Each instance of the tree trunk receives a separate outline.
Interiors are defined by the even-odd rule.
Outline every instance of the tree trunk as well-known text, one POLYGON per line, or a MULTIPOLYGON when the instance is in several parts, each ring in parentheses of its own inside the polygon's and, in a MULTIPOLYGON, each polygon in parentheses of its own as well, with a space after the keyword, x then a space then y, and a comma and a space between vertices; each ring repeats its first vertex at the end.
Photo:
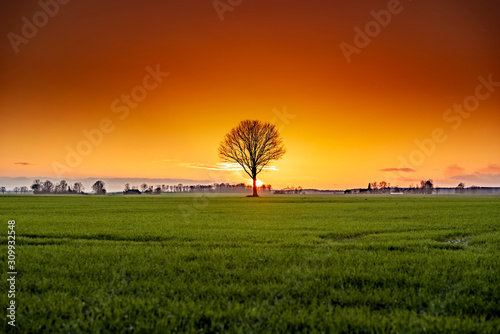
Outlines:
POLYGON ((255 178, 253 178, 253 197, 259 197, 258 193, 257 192, 257 187, 256 183, 257 179, 255 178))

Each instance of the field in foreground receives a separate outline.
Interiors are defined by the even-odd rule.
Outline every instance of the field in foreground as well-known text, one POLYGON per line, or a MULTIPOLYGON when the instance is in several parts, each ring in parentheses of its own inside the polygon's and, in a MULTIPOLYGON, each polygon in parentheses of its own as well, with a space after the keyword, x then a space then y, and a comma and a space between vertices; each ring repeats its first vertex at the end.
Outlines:
MULTIPOLYGON (((307 331, 340 332, 500 332, 500 197, 344 197, 271 197, 265 198, 138 196, 0 196, 2 278, 7 271, 7 220, 16 219, 17 312, 16 325, 20 332, 76 333, 81 332, 239 332, 246 333, 307 331)), ((1 281, 2 318, 6 327, 5 309, 8 302, 6 279, 1 281)))

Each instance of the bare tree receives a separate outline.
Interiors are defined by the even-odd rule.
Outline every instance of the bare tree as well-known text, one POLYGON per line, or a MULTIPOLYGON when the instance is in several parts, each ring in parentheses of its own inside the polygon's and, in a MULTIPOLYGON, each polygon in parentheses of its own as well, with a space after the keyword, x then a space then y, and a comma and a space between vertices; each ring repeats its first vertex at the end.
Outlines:
POLYGON ((73 186, 73 191, 78 194, 82 193, 84 191, 84 187, 82 183, 80 182, 75 182, 73 186))
POLYGON ((124 186, 124 192, 128 192, 126 191, 130 190, 130 184, 128 183, 127 182, 124 186))
POLYGON ((104 182, 99 180, 100 181, 96 181, 92 187, 92 189, 96 195, 105 195, 106 193, 105 184, 104 182))
POLYGON ((434 186, 433 182, 434 181, 430 179, 426 181, 424 180, 422 180, 420 184, 421 184, 421 192, 424 194, 432 194, 434 186))
POLYGON ((286 152, 283 142, 275 125, 270 123, 266 123, 256 120, 244 120, 236 127, 231 130, 224 138, 219 147, 219 156, 222 161, 238 163, 243 169, 253 180, 253 196, 258 198, 257 187, 257 176, 271 161, 281 159, 286 152))
POLYGON ((40 180, 39 179, 35 179, 31 187, 34 193, 40 193, 42 190, 42 184, 40 180))
POLYGON ((6 188, 7 187, 3 186, 1 187, 0 188, 0 193, 1 191, 3 195, 6 191, 6 188))
POLYGON ((148 185, 146 183, 142 183, 144 184, 141 184, 140 189, 143 191, 141 192, 145 192, 148 188, 148 185))
POLYGON ((28 187, 27 186, 23 186, 20 188, 20 192, 23 193, 27 193, 28 191, 28 187))
POLYGON ((45 193, 51 193, 54 188, 54 184, 49 180, 46 180, 42 185, 42 191, 45 193))
POLYGON ((65 180, 61 180, 57 186, 56 184, 56 188, 59 190, 56 192, 66 193, 68 190, 68 185, 66 181, 65 180))

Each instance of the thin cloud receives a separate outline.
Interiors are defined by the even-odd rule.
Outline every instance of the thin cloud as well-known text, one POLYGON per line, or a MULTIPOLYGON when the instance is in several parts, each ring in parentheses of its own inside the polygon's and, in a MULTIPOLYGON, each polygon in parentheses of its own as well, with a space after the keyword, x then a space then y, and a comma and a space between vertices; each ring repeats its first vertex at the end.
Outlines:
POLYGON ((383 169, 380 169, 380 171, 386 172, 390 172, 394 171, 399 172, 415 172, 416 170, 412 168, 387 168, 383 169))
MULTIPOLYGON (((182 167, 191 168, 220 171, 240 171, 243 169, 242 168, 239 164, 235 163, 218 163, 214 165, 201 163, 179 163, 178 165, 182 167)), ((262 170, 279 170, 274 166, 267 166, 262 170)))
POLYGON ((28 162, 16 162, 13 164, 17 165, 21 165, 25 166, 36 165, 28 162))
POLYGON ((447 166, 444 172, 444 176, 447 178, 449 178, 453 177, 457 175, 464 175, 465 173, 465 169, 461 167, 456 164, 448 166, 447 166))
POLYGON ((478 169, 473 172, 466 173, 465 169, 456 165, 448 166, 444 173, 445 178, 440 180, 435 180, 440 183, 447 186, 456 186, 460 182, 464 182, 468 186, 476 185, 479 186, 500 186, 500 165, 494 163, 490 163, 486 166, 478 169))
POLYGON ((475 171, 475 174, 500 174, 500 164, 490 163, 486 166, 487 167, 481 168, 475 171))
POLYGON ((455 175, 449 178, 441 180, 437 180, 435 181, 448 186, 456 186, 458 183, 463 182, 468 186, 476 185, 479 186, 493 186, 495 187, 500 186, 500 173, 496 174, 484 174, 477 173, 473 174, 467 174, 455 175))

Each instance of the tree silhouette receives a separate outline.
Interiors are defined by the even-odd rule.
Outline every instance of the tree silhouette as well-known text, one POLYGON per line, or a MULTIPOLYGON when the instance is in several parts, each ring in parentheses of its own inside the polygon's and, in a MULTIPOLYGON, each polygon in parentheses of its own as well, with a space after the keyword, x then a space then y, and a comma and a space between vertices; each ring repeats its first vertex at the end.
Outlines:
POLYGON ((63 180, 61 180, 57 186, 56 186, 58 190, 57 192, 59 192, 64 193, 68 191, 68 186, 67 181, 63 180))
POLYGON ((80 182, 75 182, 73 186, 73 192, 77 193, 78 194, 83 192, 84 191, 84 187, 82 183, 80 182))
POLYGON ((92 189, 96 195, 102 195, 106 194, 105 185, 105 183, 104 182, 99 180, 100 181, 96 181, 92 187, 92 189))
POLYGON ((421 181, 421 190, 423 194, 432 194, 434 186, 433 181, 433 180, 430 179, 426 181, 424 180, 421 181))
POLYGON ((38 179, 36 179, 32 185, 31 188, 32 189, 34 193, 40 193, 42 190, 42 184, 40 180, 38 179))
POLYGON ((238 126, 232 129, 224 138, 219 147, 219 156, 222 161, 238 163, 243 169, 253 180, 253 196, 258 197, 256 184, 257 176, 271 161, 280 159, 286 152, 281 138, 275 125, 270 123, 266 123, 256 120, 245 120, 240 122, 238 126))
POLYGON ((146 183, 142 183, 144 184, 141 184, 140 189, 141 187, 142 192, 144 192, 148 189, 148 185, 146 183))
POLYGON ((42 191, 45 193, 51 193, 54 187, 53 183, 49 180, 46 180, 42 185, 42 191))
POLYGON ((0 187, 0 192, 2 192, 2 194, 6 192, 6 188, 7 187, 4 186, 0 187))

